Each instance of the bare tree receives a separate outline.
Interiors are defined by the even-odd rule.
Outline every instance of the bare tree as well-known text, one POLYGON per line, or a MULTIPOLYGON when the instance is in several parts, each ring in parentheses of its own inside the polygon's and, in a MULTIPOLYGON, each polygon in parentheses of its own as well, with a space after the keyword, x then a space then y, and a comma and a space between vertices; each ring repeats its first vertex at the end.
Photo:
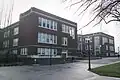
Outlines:
POLYGON ((92 18, 89 22, 89 24, 88 22, 85 26, 81 27, 83 28, 87 26, 93 22, 93 21, 97 21, 96 22, 94 25, 94 26, 100 23, 102 22, 100 21, 103 21, 107 24, 113 21, 117 21, 120 22, 120 0, 63 0, 64 3, 70 3, 68 7, 67 5, 67 8, 70 8, 76 5, 79 5, 77 9, 76 10, 75 14, 78 13, 79 13, 78 16, 79 16, 86 13, 88 10, 91 10, 94 16, 92 18))

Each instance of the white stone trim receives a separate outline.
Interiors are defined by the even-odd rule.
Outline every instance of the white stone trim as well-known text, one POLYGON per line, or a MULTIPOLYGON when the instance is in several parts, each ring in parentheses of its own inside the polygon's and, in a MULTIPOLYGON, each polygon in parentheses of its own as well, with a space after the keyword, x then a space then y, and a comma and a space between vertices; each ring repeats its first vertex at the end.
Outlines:
MULTIPOLYGON (((29 55, 26 57, 35 58, 50 58, 49 54, 47 57, 47 55, 43 56, 39 55, 29 55)), ((51 58, 61 58, 61 56, 57 55, 56 56, 52 55, 51 58)))

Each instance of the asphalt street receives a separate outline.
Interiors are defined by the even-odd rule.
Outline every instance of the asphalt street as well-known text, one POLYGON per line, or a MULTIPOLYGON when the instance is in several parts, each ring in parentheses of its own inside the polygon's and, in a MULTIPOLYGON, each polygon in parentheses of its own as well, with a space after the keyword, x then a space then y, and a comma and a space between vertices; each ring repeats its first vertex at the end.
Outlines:
MULTIPOLYGON (((1 67, 0 70, 0 80, 120 80, 120 78, 109 77, 101 76, 98 75, 88 71, 87 68, 88 70, 88 60, 80 60, 80 61, 72 63, 61 64, 49 66, 50 65, 46 66, 37 66, 39 65, 31 66, 21 66, 5 67, 1 67)), ((97 60, 93 60, 91 61, 92 67, 92 68, 104 65, 110 64, 115 62, 120 61, 120 59, 116 58, 105 58, 97 60)))

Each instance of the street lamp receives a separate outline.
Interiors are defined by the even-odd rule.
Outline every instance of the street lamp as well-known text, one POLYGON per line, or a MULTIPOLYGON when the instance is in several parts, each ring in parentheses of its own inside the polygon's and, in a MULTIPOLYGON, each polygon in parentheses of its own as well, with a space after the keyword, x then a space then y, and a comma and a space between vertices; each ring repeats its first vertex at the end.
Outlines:
POLYGON ((52 64, 52 58, 51 60, 52 56, 52 49, 51 47, 50 54, 50 67, 52 64))
POLYGON ((87 39, 88 43, 88 61, 89 59, 88 66, 88 70, 91 70, 91 66, 90 57, 90 45, 89 47, 90 43, 90 39, 89 38, 87 39))
POLYGON ((102 57, 101 49, 102 45, 101 44, 99 47, 99 55, 101 59, 102 57))

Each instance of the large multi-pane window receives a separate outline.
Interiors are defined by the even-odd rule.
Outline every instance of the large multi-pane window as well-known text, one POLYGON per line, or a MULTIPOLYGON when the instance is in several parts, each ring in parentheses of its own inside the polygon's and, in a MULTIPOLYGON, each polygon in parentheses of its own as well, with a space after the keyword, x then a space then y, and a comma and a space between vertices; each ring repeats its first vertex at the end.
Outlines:
POLYGON ((110 51, 114 51, 114 47, 113 46, 109 46, 110 51))
POLYGON ((52 20, 47 19, 39 17, 38 20, 39 24, 39 28, 40 27, 53 30, 57 31, 57 22, 52 20))
POLYGON ((100 37, 99 36, 95 36, 94 39, 94 47, 95 51, 98 51, 100 47, 100 37))
POLYGON ((64 57, 68 57, 68 50, 64 49, 62 49, 62 56, 64 57))
POLYGON ((57 49, 45 48, 37 48, 37 51, 38 55, 44 55, 42 56, 47 55, 45 56, 55 55, 53 56, 57 55, 57 49))
POLYGON ((73 27, 67 26, 69 25, 62 24, 62 32, 70 34, 70 35, 74 40, 75 38, 75 28, 73 27))
POLYGON ((85 49, 88 50, 88 45, 87 46, 86 44, 85 49))
POLYGON ((90 43, 91 41, 92 43, 92 37, 88 36, 86 37, 85 38, 85 43, 88 43, 88 39, 90 43))
POLYGON ((39 31, 38 36, 38 43, 42 43, 53 44, 57 44, 57 36, 55 35, 44 33, 40 33, 39 31))
POLYGON ((9 47, 9 40, 5 40, 7 41, 3 41, 3 48, 5 48, 9 47))
POLYGON ((19 34, 19 27, 15 27, 17 28, 14 28, 13 34, 15 35, 19 34))
POLYGON ((64 24, 62 24, 62 32, 67 33, 69 33, 69 26, 68 26, 64 24))
POLYGON ((108 50, 108 45, 106 45, 106 50, 108 50))
POLYGON ((67 46, 68 42, 68 38, 66 37, 62 37, 62 45, 67 46))
POLYGON ((17 54, 17 50, 12 50, 12 54, 17 54))
POLYGON ((93 45, 89 45, 89 49, 92 50, 93 49, 92 46, 93 45))
POLYGON ((13 46, 18 46, 18 38, 14 39, 13 40, 13 46))
POLYGON ((4 38, 8 37, 7 36, 7 32, 4 32, 4 38))
POLYGON ((109 39, 109 43, 112 44, 114 43, 114 40, 113 39, 109 39))
POLYGON ((70 35, 74 40, 75 38, 75 28, 71 27, 69 27, 69 31, 70 35))
POLYGON ((108 38, 104 37, 102 37, 102 44, 105 45, 103 44, 108 43, 108 38))
POLYGON ((82 41, 82 37, 78 37, 78 41, 82 42, 80 41, 82 41))
POLYGON ((28 49, 26 48, 21 48, 20 53, 22 55, 27 55, 28 51, 28 49))
POLYGON ((4 38, 6 38, 10 36, 10 30, 6 31, 4 33, 4 38))

